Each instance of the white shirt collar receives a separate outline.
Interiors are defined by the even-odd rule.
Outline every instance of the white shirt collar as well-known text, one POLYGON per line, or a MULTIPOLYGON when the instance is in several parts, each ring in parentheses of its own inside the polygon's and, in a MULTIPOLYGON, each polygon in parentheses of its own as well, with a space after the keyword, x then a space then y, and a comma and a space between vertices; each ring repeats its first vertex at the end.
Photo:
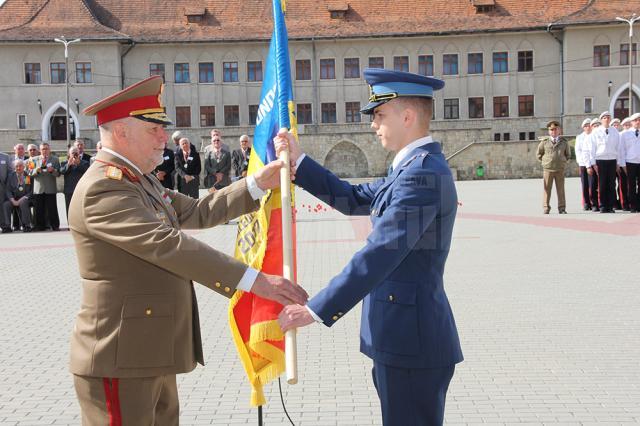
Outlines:
POLYGON ((139 174, 144 175, 140 169, 133 163, 128 159, 122 155, 108 148, 104 147, 100 149, 122 160, 127 163, 135 169, 139 174))
POLYGON ((416 148, 433 142, 432 136, 425 136, 414 141, 407 145, 398 152, 394 158, 392 165, 393 169, 396 169, 400 163, 404 160, 409 153, 416 148))

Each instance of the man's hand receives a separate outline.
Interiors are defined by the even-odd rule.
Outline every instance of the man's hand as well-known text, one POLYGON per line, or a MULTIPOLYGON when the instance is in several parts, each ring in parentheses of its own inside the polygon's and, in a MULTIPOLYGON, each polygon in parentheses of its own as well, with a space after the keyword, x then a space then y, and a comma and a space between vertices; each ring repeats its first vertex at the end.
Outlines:
POLYGON ((594 172, 592 167, 589 167, 585 170, 587 170, 588 175, 592 176, 594 172))
POLYGON ((157 179, 163 181, 166 175, 166 172, 162 171, 158 171, 156 174, 157 179))
POLYGON ((281 151, 288 149, 290 154, 291 168, 295 167, 295 165, 298 159, 303 153, 298 144, 293 133, 289 132, 286 128, 281 128, 274 140, 274 144, 276 151, 277 156, 279 157, 281 151))
POLYGON ((275 301, 283 305, 298 304, 305 304, 308 299, 308 295, 303 288, 280 276, 259 273, 251 289, 251 292, 263 298, 275 301))
POLYGON ((187 183, 191 182, 194 178, 194 176, 188 175, 187 174, 184 178, 185 182, 187 183))
POLYGON ((223 177, 223 173, 219 172, 214 174, 216 179, 215 183, 218 183, 222 181, 223 177))
POLYGON ((297 305, 289 305, 284 307, 279 316, 278 319, 279 324, 283 332, 287 331, 294 328, 298 328, 306 326, 315 322, 315 321, 305 306, 297 305))
POLYGON ((270 189, 274 189, 280 187, 280 170, 284 164, 281 160, 274 160, 262 168, 257 171, 253 175, 259 188, 264 191, 270 189))

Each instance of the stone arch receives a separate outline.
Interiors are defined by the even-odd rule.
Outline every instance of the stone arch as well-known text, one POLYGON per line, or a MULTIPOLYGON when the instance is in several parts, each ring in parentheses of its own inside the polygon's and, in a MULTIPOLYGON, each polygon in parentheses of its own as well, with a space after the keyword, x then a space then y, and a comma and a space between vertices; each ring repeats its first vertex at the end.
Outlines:
MULTIPOLYGON (((51 106, 45 113, 43 116, 41 124, 41 137, 44 142, 50 140, 50 124, 51 118, 59 108, 67 110, 66 105, 62 101, 58 101, 51 106)), ((79 120, 76 114, 73 110, 73 108, 68 109, 70 118, 73 120, 75 132, 75 137, 78 138, 80 137, 80 129, 79 120)))
POLYGON ((82 49, 83 50, 77 50, 74 55, 73 58, 69 58, 70 63, 73 62, 92 62, 92 58, 91 54, 87 51, 82 49))
POLYGON ((209 50, 203 50, 200 54, 197 59, 197 63, 206 62, 215 62, 214 57, 209 50))
POLYGON ((339 57, 333 49, 326 47, 327 48, 318 49, 317 53, 317 57, 320 59, 325 59, 336 58, 336 61, 338 57, 339 57))
POLYGON ((367 158, 364 152, 352 142, 348 140, 342 140, 332 147, 326 156, 324 162, 324 166, 335 174, 340 177, 367 177, 369 174, 369 167, 367 158))
POLYGON ((459 54, 460 53, 460 49, 459 48, 456 44, 452 43, 448 43, 444 48, 442 51, 443 54, 451 54, 455 53, 459 54))
POLYGON ((599 34, 594 38, 593 42, 593 45, 612 45, 612 43, 611 39, 607 36, 603 34, 599 34))
POLYGON ((179 52, 174 58, 172 62, 173 63, 188 63, 191 61, 181 52, 179 52))
POLYGON ((153 51, 148 60, 149 63, 163 63, 165 62, 165 58, 157 51, 153 51))
POLYGON ((434 55, 435 50, 430 44, 426 43, 425 43, 421 45, 417 51, 418 55, 427 55, 429 54, 434 55))
POLYGON ((377 57, 381 56, 384 57, 385 55, 384 51, 378 46, 373 46, 375 47, 371 48, 367 54, 367 57, 377 57))
MULTIPOLYGON (((629 86, 628 81, 619 87, 612 95, 608 111, 613 114, 615 114, 615 106, 618 99, 624 92, 628 90, 629 86)), ((634 109, 637 111, 640 106, 639 102, 640 100, 640 87, 635 84, 634 83, 632 91, 634 95, 634 109)))
POLYGON ((517 47, 517 50, 528 50, 535 51, 533 44, 527 39, 525 38, 521 40, 517 47))
POLYGON ((296 50, 293 57, 295 59, 310 59, 312 58, 312 54, 305 48, 303 47, 296 50))
POLYGON ((262 54, 256 50, 251 50, 246 56, 246 61, 264 61, 264 58, 262 54))

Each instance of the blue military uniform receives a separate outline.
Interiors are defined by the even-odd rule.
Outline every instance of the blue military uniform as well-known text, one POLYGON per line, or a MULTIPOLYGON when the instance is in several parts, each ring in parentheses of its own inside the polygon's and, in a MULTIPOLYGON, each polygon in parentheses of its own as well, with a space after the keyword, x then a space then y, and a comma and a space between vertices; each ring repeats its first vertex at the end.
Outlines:
MULTIPOLYGON (((457 196, 453 178, 439 144, 426 137, 423 143, 411 150, 387 177, 369 184, 353 185, 341 180, 308 157, 302 160, 297 170, 295 183, 346 215, 371 215, 373 228, 364 248, 357 252, 341 273, 332 279, 328 286, 309 301, 308 306, 328 326, 332 325, 364 298, 361 325, 361 351, 374 360, 373 376, 382 407, 384 424, 401 426, 441 424, 443 420, 445 396, 455 365, 463 359, 454 319, 443 285, 443 272, 450 245, 457 208, 457 196)), ((443 81, 412 74, 382 70, 365 70, 365 76, 371 87, 370 103, 362 112, 369 113, 383 103, 400 96, 432 96, 432 91, 443 86, 443 81)))

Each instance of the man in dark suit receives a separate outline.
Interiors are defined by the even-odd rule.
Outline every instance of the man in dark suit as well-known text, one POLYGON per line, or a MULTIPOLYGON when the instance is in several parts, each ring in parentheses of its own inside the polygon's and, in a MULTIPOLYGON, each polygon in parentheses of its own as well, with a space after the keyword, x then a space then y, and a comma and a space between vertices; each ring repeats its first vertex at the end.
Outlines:
POLYGON ((68 153, 69 155, 68 160, 62 163, 60 168, 60 172, 64 177, 64 186, 63 191, 65 199, 66 211, 68 217, 70 203, 74 191, 80 179, 90 166, 90 155, 88 160, 81 158, 79 149, 75 146, 74 146, 69 149, 68 153))
POLYGON ((22 226, 23 232, 31 232, 31 222, 30 199, 32 191, 31 178, 25 174, 25 165, 24 160, 16 159, 12 166, 13 170, 8 177, 6 188, 6 200, 3 205, 3 213, 6 218, 10 218, 13 210, 18 211, 18 222, 14 222, 14 230, 20 229, 19 222, 22 226))
POLYGON ((231 183, 230 179, 231 161, 231 154, 227 151, 222 149, 222 143, 220 135, 212 135, 212 148, 205 155, 205 187, 217 190, 227 186, 231 183))
POLYGON ((232 167, 234 174, 235 180, 245 177, 247 172, 249 160, 251 152, 251 148, 248 135, 242 135, 239 140, 240 145, 239 149, 233 151, 232 156, 232 167))
POLYGON ((173 177, 175 169, 175 158, 174 151, 168 148, 167 144, 166 142, 163 154, 163 163, 157 166, 154 172, 156 176, 160 182, 165 188, 170 189, 174 189, 174 179, 173 177))
POLYGON ((84 141, 80 139, 76 139, 74 142, 74 147, 77 148, 81 159, 90 163, 92 157, 84 151, 85 149, 85 145, 84 141))
POLYGON ((361 330, 361 352, 373 359, 373 378, 381 404, 384 426, 438 425, 443 423, 446 393, 457 363, 463 359, 454 318, 443 285, 443 272, 450 246, 457 207, 456 187, 440 145, 429 136, 433 91, 444 87, 444 81, 408 73, 378 69, 365 69, 364 76, 370 87, 369 103, 361 112, 374 115, 371 125, 385 149, 396 153, 388 176, 369 184, 353 185, 343 181, 302 153, 292 134, 281 130, 276 141, 278 151, 289 145, 292 160, 297 166, 295 183, 346 215, 370 215, 373 227, 364 248, 357 252, 342 272, 304 306, 292 305, 284 308, 278 319, 284 331, 319 321, 330 327, 363 299, 361 330))
MULTIPOLYGON (((6 198, 5 195, 6 185, 10 171, 11 171, 10 160, 9 156, 7 154, 0 152, 0 204, 3 204, 6 198)), ((10 216, 5 217, 1 210, 0 212, 0 228, 2 233, 11 232, 10 220, 10 216)))
POLYGON ((175 166, 177 181, 177 188, 180 193, 191 196, 192 198, 199 199, 199 178, 202 166, 200 158, 198 153, 187 138, 183 138, 179 140, 180 149, 176 151, 175 160, 175 166))

